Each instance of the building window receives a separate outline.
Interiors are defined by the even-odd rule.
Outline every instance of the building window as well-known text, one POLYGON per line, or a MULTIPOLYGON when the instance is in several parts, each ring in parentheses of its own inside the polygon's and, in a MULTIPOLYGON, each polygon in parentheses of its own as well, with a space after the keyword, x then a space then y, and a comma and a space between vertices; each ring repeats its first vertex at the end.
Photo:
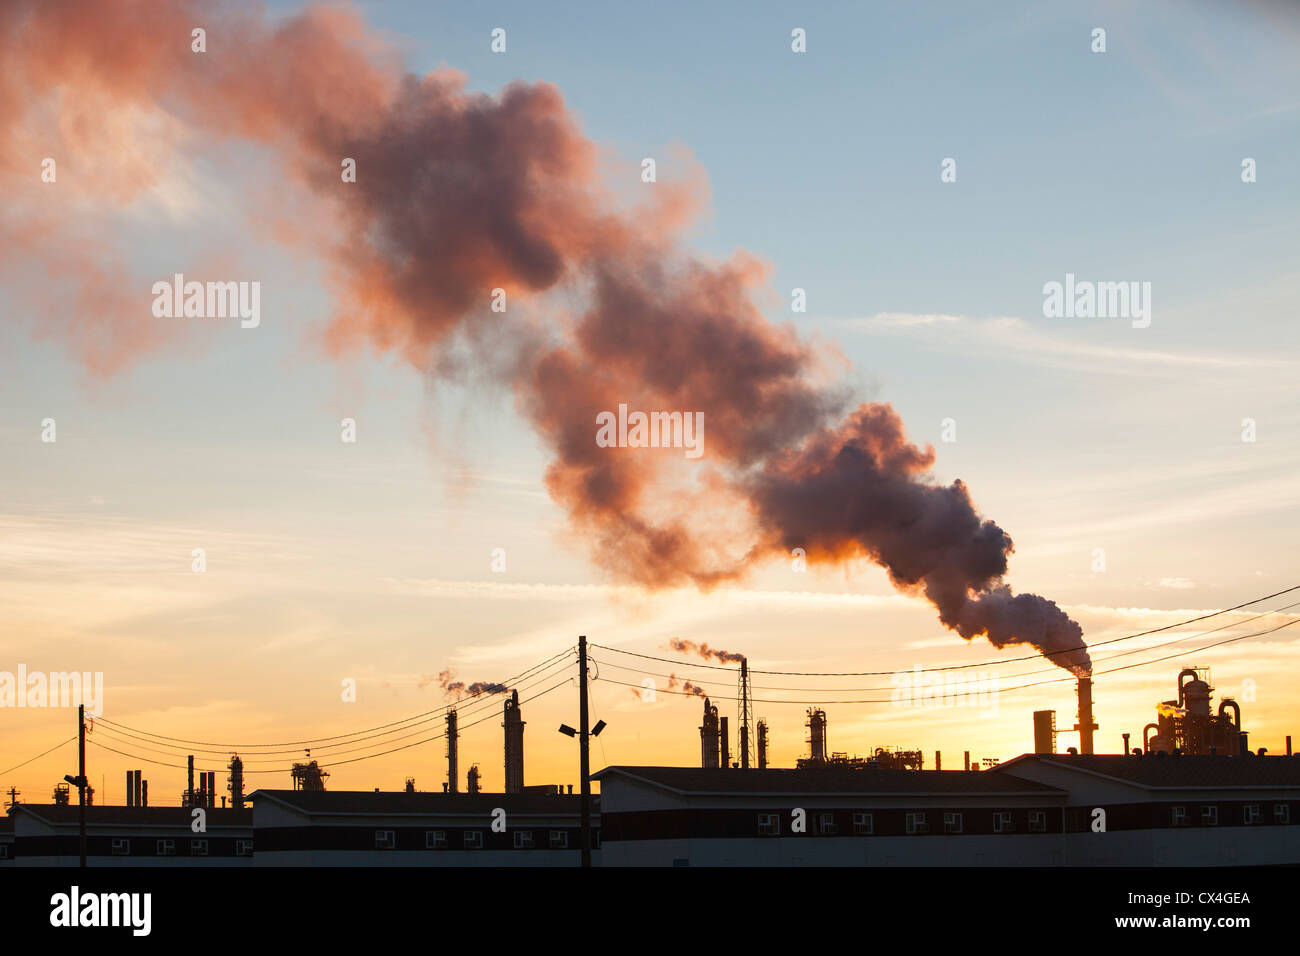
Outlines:
POLYGON ((1260 818, 1260 806, 1256 804, 1254 805, 1245 805, 1243 808, 1243 823, 1247 825, 1252 825, 1258 822, 1260 818))
POLYGON ((758 813, 758 835, 770 835, 774 836, 779 835, 780 831, 779 815, 775 813, 758 813))
POLYGON ((873 820, 873 814, 859 812, 853 814, 853 832, 858 835, 870 835, 874 833, 873 820))
POLYGON ((1217 806, 1202 806, 1201 811, 1201 824, 1204 826, 1218 826, 1218 810, 1217 806))
POLYGON ((476 830, 465 831, 463 838, 463 845, 465 849, 481 849, 483 846, 483 835, 482 831, 476 830))
POLYGON ((549 846, 553 849, 567 849, 568 845, 567 832, 562 830, 551 830, 549 834, 549 846))
POLYGON ((190 852, 191 856, 208 856, 208 841, 205 839, 195 839, 191 841, 190 852))
POLYGON ((424 830, 424 848, 427 850, 443 850, 447 849, 447 830, 424 830))
POLYGON ((994 833, 1010 833, 1015 832, 1015 828, 1013 820, 1012 813, 1008 811, 998 811, 994 813, 994 833))
POLYGON ((375 849, 388 850, 395 849, 395 831, 391 830, 375 830, 375 849))
POLYGON ((1038 833, 1046 832, 1047 826, 1047 816, 1046 811, 1040 810, 1031 810, 1029 813, 1029 832, 1038 833))
POLYGON ((112 855, 130 855, 130 841, 127 839, 112 839, 112 855))
POLYGON ((514 832, 514 847, 517 849, 526 849, 533 848, 535 844, 533 832, 520 830, 514 832))
POLYGON ((0 860, 8 860, 10 857, 10 848, 8 844, 0 844, 0 860))
POLYGON ((159 839, 156 844, 156 854, 159 856, 170 856, 175 855, 175 844, 174 840, 168 839, 159 839))
POLYGON ((923 834, 928 832, 928 826, 925 812, 910 812, 906 814, 906 832, 909 834, 923 834))
POLYGON ((1185 825, 1188 823, 1186 809, 1184 806, 1173 806, 1171 809, 1171 825, 1176 827, 1185 825))
POLYGON ((235 855, 240 857, 253 855, 253 841, 250 839, 239 839, 235 841, 235 855))
POLYGON ((944 817, 944 833, 961 833, 963 830, 963 815, 959 812, 945 812, 944 817))
POLYGON ((1273 809, 1274 813, 1274 822, 1277 824, 1289 824, 1289 805, 1285 804, 1275 804, 1273 809))
POLYGON ((838 833, 838 827, 833 813, 822 813, 818 815, 818 824, 819 832, 824 835, 834 835, 838 833))

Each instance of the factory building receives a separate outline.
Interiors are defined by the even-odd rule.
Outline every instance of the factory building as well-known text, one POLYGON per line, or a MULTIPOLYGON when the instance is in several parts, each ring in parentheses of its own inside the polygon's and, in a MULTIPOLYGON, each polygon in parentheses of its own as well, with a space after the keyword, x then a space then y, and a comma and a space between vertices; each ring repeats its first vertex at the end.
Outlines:
MULTIPOLYGON (((89 866, 250 866, 253 852, 253 815, 250 810, 206 809, 206 832, 193 832, 191 809, 184 807, 114 806, 87 806, 87 862, 89 866)), ((45 805, 18 803, 8 811, 13 831, 12 853, 18 866, 79 866, 79 807, 75 805, 45 805)))
POLYGON ((595 775, 601 784, 604 865, 694 866, 1166 866, 1280 865, 1300 863, 1300 758, 1264 756, 1060 755, 1025 754, 987 771, 900 770, 883 767, 747 771, 652 767, 609 767, 595 775))
MULTIPOLYGON (((283 866, 578 866, 580 862, 580 797, 552 787, 516 794, 260 790, 252 793, 256 865, 283 866)), ((601 860, 599 818, 593 813, 593 866, 601 860)), ((598 813, 599 798, 593 799, 598 813)))

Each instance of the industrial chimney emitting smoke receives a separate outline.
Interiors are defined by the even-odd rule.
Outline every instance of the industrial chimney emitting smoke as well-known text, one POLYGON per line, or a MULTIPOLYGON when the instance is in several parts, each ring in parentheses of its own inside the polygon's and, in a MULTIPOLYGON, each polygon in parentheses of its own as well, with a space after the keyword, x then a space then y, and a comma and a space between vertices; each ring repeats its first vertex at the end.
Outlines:
POLYGON ((505 793, 522 793, 524 785, 524 759, 523 738, 525 722, 521 719, 517 689, 512 691, 509 698, 504 701, 504 737, 505 793))

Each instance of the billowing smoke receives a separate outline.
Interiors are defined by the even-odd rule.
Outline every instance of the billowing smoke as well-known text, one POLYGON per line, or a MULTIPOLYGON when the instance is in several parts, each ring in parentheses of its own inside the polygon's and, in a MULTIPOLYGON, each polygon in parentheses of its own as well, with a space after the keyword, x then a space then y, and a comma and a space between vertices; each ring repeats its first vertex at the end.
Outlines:
POLYGON ((676 691, 680 688, 683 693, 694 696, 705 697, 706 693, 704 689, 683 678, 679 680, 674 673, 669 676, 669 682, 667 690, 672 691, 676 691))
POLYGON ((723 663, 739 663, 745 659, 744 655, 724 650, 711 648, 707 643, 697 643, 681 639, 673 639, 669 641, 668 647, 680 653, 695 654, 707 660, 716 660, 723 663))
MULTIPOLYGON (((652 587, 688 584, 706 588, 742 577, 758 564, 802 547, 813 563, 868 557, 885 568, 896 586, 932 601, 944 625, 968 639, 984 635, 997 647, 1028 643, 1079 675, 1091 668, 1079 627, 1050 600, 1012 592, 1004 579, 1012 539, 975 509, 964 483, 935 484, 933 451, 908 443, 889 405, 858 405, 831 377, 841 358, 766 320, 758 304, 770 270, 749 253, 714 262, 683 249, 679 238, 706 199, 702 177, 686 159, 666 157, 655 185, 609 165, 551 84, 510 84, 497 97, 468 91, 465 76, 445 68, 419 77, 404 72, 395 51, 347 9, 314 6, 279 22, 255 8, 192 0, 10 0, 0 8, 0 175, 12 200, 0 208, 0 237, 14 252, 0 268, 18 277, 37 267, 56 279, 62 299, 32 297, 39 333, 63 339, 90 370, 108 375, 158 345, 144 279, 138 299, 103 281, 114 275, 111 230, 76 229, 74 216, 88 208, 123 207, 163 184, 161 155, 189 158, 217 143, 250 146, 277 158, 282 178, 268 185, 290 214, 259 223, 268 238, 288 237, 323 260, 336 306, 321 339, 338 354, 363 348, 397 354, 428 375, 464 377, 467 369, 507 386, 553 456, 544 481, 599 567, 615 579, 652 587), (704 415, 704 459, 685 464, 679 450, 601 447, 595 440, 597 416, 623 406, 704 415), (98 204, 51 204, 34 174, 49 151, 63 157, 58 188, 98 204), (158 149, 145 155, 128 147, 147 132, 158 149), (206 29, 206 53, 191 51, 191 30, 206 29), (355 183, 339 176, 345 159, 356 161, 355 183), (507 311, 490 308, 500 289, 507 311)), ((190 260, 164 271, 194 273, 190 260)))
POLYGON ((459 701, 466 697, 474 697, 485 694, 504 693, 508 688, 503 684, 491 682, 476 682, 469 684, 456 679, 454 673, 448 669, 441 672, 438 676, 438 682, 446 697, 459 701))

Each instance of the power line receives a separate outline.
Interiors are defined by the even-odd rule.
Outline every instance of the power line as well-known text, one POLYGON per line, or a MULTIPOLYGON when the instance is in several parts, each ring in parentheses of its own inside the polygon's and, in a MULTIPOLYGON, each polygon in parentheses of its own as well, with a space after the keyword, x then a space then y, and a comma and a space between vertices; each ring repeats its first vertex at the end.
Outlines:
MULTIPOLYGON (((354 753, 372 746, 379 746, 424 732, 419 730, 397 737, 390 736, 425 724, 440 718, 428 717, 381 733, 311 748, 321 758, 337 756, 344 753, 354 753), (349 750, 319 753, 350 744, 364 744, 349 750), (392 737, 388 741, 379 738, 392 737)), ((149 738, 118 731, 110 727, 102 726, 99 730, 130 738, 131 746, 167 756, 177 756, 181 753, 205 753, 228 754, 228 749, 194 748, 184 744, 169 744, 149 738), (158 744, 171 748, 179 753, 153 749, 143 744, 158 744)), ((299 754, 303 747, 275 751, 251 751, 255 755, 243 758, 243 763, 280 763, 282 758, 269 756, 276 754, 299 754)), ((566 661, 556 661, 548 667, 523 681, 513 681, 516 689, 524 689, 533 686, 555 672, 558 667, 567 666, 566 661)), ((470 704, 460 712, 469 713, 484 709, 493 702, 495 692, 470 704)))
MULTIPOLYGON (((1107 661, 1197 639, 1226 629, 1239 627, 1261 618, 1284 612, 1300 606, 1300 601, 1248 617, 1243 620, 1230 622, 1195 634, 1184 635, 1163 643, 1126 650, 1100 658, 1094 663, 1107 661)), ((891 691, 892 687, 804 687, 762 686, 752 688, 758 690, 786 692, 828 692, 833 691, 866 692, 891 691)), ((606 662, 606 666, 621 670, 657 677, 672 679, 680 679, 676 673, 668 674, 606 662)), ((1059 672, 1059 665, 1010 675, 1009 680, 1038 674, 1059 672)), ((692 676, 692 683, 729 687, 733 681, 708 680, 692 676)), ((678 670, 688 671, 700 665, 687 661, 678 670)), ((887 672, 891 674, 912 673, 915 669, 887 672)), ((920 672, 938 671, 944 668, 919 668, 920 672)), ((996 662, 991 662, 988 666, 995 666, 996 662)))
MULTIPOLYGON (((125 731, 133 731, 148 738, 156 738, 153 742, 171 741, 182 744, 220 748, 209 752, 226 753, 233 751, 255 752, 268 747, 292 747, 294 750, 279 751, 287 753, 329 741, 361 736, 446 712, 453 707, 458 706, 459 702, 453 702, 436 709, 364 730, 339 735, 295 741, 258 744, 249 743, 233 744, 177 738, 150 732, 101 717, 100 721, 125 731)), ((504 687, 519 681, 563 657, 573 651, 572 646, 500 684, 504 687)), ((470 704, 465 707, 476 706, 475 698, 483 697, 485 701, 497 694, 506 692, 493 690, 469 695, 470 704)))
MULTIPOLYGON (((1144 661, 1094 672, 1100 674, 1110 673, 1158 663, 1189 654, 1194 654, 1230 643, 1271 633, 1300 623, 1300 618, 1271 628, 1213 643, 1191 650, 1148 661, 1144 661)), ((893 698, 883 699, 803 700, 755 699, 753 703, 805 705, 893 703, 893 698)), ((1001 693, 1058 683, 1076 681, 1076 677, 1069 675, 1058 678, 1007 687, 997 687, 996 692, 1001 693)), ((655 692, 691 697, 704 696, 688 691, 662 689, 655 692)), ((632 684, 607 678, 606 682, 634 688, 642 688, 641 684, 632 684)))
POLYGON ((77 734, 56 745, 48 750, 31 758, 0 773, 1 778, 53 752, 77 739, 77 734))
MULTIPOLYGON (((1232 612, 1293 591, 1300 590, 1300 584, 1237 605, 1180 622, 1088 645, 1086 643, 1062 649, 995 661, 924 668, 923 671, 944 671, 986 667, 1056 656, 1104 646, 1172 629, 1232 612)), ((815 672, 762 670, 750 667, 750 674, 766 674, 776 676, 818 676, 841 677, 864 676, 889 676, 896 671, 843 672, 815 672)), ((639 653, 594 643, 590 645, 618 653, 671 664, 681 664, 680 660, 639 653)), ((709 669, 735 671, 734 667, 698 663, 691 666, 709 669)))

